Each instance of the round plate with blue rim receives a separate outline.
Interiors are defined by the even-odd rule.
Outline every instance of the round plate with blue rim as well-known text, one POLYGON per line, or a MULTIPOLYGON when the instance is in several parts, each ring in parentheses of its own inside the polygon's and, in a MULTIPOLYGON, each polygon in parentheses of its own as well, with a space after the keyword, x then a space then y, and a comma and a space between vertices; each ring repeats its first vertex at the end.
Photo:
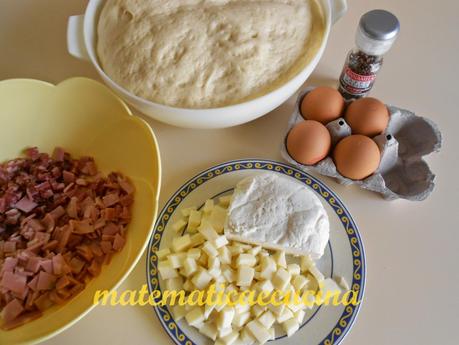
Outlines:
MULTIPOLYGON (((329 216, 330 222, 330 240, 323 256, 316 264, 326 277, 344 277, 352 289, 357 293, 360 303, 356 305, 322 306, 308 310, 300 330, 288 339, 279 327, 276 331, 275 345, 324 345, 339 344, 351 328, 357 316, 364 293, 366 267, 364 249, 357 227, 348 210, 334 192, 318 179, 287 164, 267 160, 247 159, 231 161, 209 168, 186 182, 168 201, 159 215, 148 247, 147 264, 147 277, 149 291, 162 290, 163 283, 158 275, 156 251, 170 246, 173 237, 177 236, 171 225, 181 217, 181 208, 201 205, 208 199, 231 193, 235 185, 243 178, 267 171, 284 175, 310 188, 317 193, 329 216)), ((162 325, 174 343, 180 345, 205 345, 212 344, 211 340, 202 335, 194 328, 187 325, 184 319, 176 322, 167 306, 156 306, 154 309, 162 325)))

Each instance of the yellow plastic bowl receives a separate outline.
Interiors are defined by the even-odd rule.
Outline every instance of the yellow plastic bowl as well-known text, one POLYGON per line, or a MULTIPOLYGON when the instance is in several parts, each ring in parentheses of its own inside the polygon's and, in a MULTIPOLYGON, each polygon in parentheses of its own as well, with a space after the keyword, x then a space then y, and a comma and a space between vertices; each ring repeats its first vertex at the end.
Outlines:
POLYGON ((119 171, 131 178, 136 188, 135 200, 132 210, 132 220, 127 230, 127 242, 121 252, 114 255, 110 264, 104 266, 100 275, 91 281, 81 293, 62 306, 56 306, 46 311, 42 317, 25 325, 9 331, 0 331, 0 344, 36 343, 52 337, 72 325, 79 320, 93 308, 93 295, 99 289, 113 290, 126 278, 140 258, 151 234, 157 213, 161 171, 159 149, 156 139, 150 127, 141 119, 132 115, 127 106, 107 88, 98 82, 84 78, 73 78, 63 82, 56 86, 42 81, 22 79, 0 81, 0 161, 17 157, 25 147, 36 146, 42 151, 51 153, 55 146, 61 146, 74 156, 89 155, 94 157, 101 172, 119 171))

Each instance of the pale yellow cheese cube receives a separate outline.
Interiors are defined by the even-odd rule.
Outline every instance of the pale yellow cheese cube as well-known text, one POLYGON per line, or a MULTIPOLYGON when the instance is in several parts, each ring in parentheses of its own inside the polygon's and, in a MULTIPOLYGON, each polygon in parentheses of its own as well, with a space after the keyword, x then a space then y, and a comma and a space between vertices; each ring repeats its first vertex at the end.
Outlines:
POLYGON ((184 270, 184 274, 186 277, 190 277, 192 275, 197 271, 198 267, 197 263, 195 262, 197 261, 192 258, 188 257, 186 257, 184 261, 184 265, 183 266, 184 270))
POLYGON ((284 291, 289 283, 290 283, 291 276, 289 272, 282 268, 281 268, 276 272, 274 274, 272 280, 272 282, 275 288, 281 291, 284 291))
POLYGON ((279 315, 278 314, 276 319, 278 323, 282 323, 293 318, 294 316, 292 312, 289 308, 284 308, 282 312, 279 315))
POLYGON ((253 320, 248 323, 246 327, 250 331, 251 335, 253 335, 259 343, 259 344, 263 344, 270 340, 271 335, 270 334, 268 330, 256 320, 253 320))
POLYGON ((287 334, 287 337, 291 337, 299 328, 299 324, 295 318, 293 318, 288 320, 287 320, 282 323, 282 326, 284 330, 287 334))
POLYGON ((276 317, 282 314, 282 313, 286 307, 283 303, 279 305, 268 304, 267 307, 276 317))
POLYGON ((201 324, 205 321, 204 316, 203 309, 200 307, 193 307, 185 316, 186 321, 187 321, 190 326, 196 327, 201 324))
POLYGON ((276 321, 276 319, 273 313, 269 310, 268 310, 263 313, 263 314, 259 316, 257 320, 266 328, 268 329, 271 328, 276 321))
POLYGON ((236 281, 236 273, 229 267, 227 267, 222 270, 222 273, 225 278, 227 282, 231 283, 235 281, 236 281))
POLYGON ((218 250, 221 263, 227 264, 231 264, 231 254, 227 246, 224 246, 218 249, 218 250))
POLYGON ((165 248, 160 250, 159 250, 155 252, 156 255, 158 259, 159 260, 157 261, 162 260, 168 256, 171 252, 169 248, 165 248))
POLYGON ((206 320, 209 319, 210 316, 212 312, 215 308, 215 303, 214 305, 206 304, 204 306, 204 316, 206 320))
POLYGON ((285 251, 281 250, 282 251, 276 251, 273 257, 277 265, 278 266, 283 268, 287 268, 287 264, 285 255, 285 251))
POLYGON ((298 275, 294 277, 292 281, 292 284, 294 288, 297 292, 301 291, 304 287, 306 287, 309 282, 309 281, 305 276, 301 275, 298 275))
POLYGON ((218 238, 220 236, 219 235, 214 229, 210 223, 206 221, 205 223, 204 221, 198 229, 199 233, 200 233, 205 237, 207 241, 212 241, 218 238))
POLYGON ((171 291, 179 291, 183 289, 183 278, 181 277, 178 277, 169 279, 165 280, 166 290, 171 291))
POLYGON ((198 260, 200 258, 201 254, 201 250, 198 248, 192 248, 191 250, 190 248, 186 254, 186 256, 195 260, 198 260))
POLYGON ((247 251, 247 253, 255 256, 259 255, 259 254, 261 251, 262 247, 260 246, 256 246, 251 248, 247 251))
POLYGON ((265 257, 261 257, 260 262, 261 262, 260 267, 261 265, 260 277, 264 279, 271 279, 273 275, 273 273, 277 270, 277 266, 273 258, 269 256, 265 257))
POLYGON ((341 288, 345 291, 349 291, 350 289, 350 287, 348 283, 345 279, 344 277, 338 277, 337 276, 336 281, 341 288))
POLYGON ((227 210, 219 206, 215 206, 212 210, 210 217, 210 221, 215 230, 219 233, 223 233, 224 225, 226 220, 227 214, 227 210))
POLYGON ((209 257, 212 256, 214 257, 218 255, 218 252, 214 245, 211 242, 207 241, 206 241, 203 246, 202 249, 209 257))
POLYGON ((292 276, 294 275, 298 275, 301 273, 300 266, 298 264, 294 264, 294 263, 292 264, 288 264, 287 266, 287 270, 292 276))
POLYGON ((186 256, 186 253, 182 252, 178 253, 170 254, 167 258, 173 268, 179 268, 183 266, 184 260, 186 256))
POLYGON ((172 266, 169 261, 162 261, 158 262, 158 270, 160 275, 163 280, 165 280, 178 277, 178 273, 172 266))
POLYGON ((212 241, 213 245, 218 249, 223 247, 227 245, 228 243, 228 241, 226 237, 227 236, 221 235, 220 236, 213 240, 212 241))
POLYGON ((182 215, 185 217, 189 217, 191 212, 191 211, 196 210, 196 207, 187 207, 189 208, 185 208, 181 210, 182 215))
POLYGON ((236 256, 241 253, 243 253, 244 250, 239 246, 235 245, 230 245, 228 248, 232 256, 236 256))
POLYGON ((201 255, 197 261, 198 264, 204 267, 207 265, 209 256, 203 251, 201 251, 201 255))
POLYGON ((198 288, 196 289, 202 290, 206 288, 210 282, 212 278, 212 277, 207 271, 203 270, 199 270, 193 277, 191 280, 191 282, 198 288))
POLYGON ((195 247, 199 246, 203 243, 205 242, 205 237, 200 233, 195 233, 197 234, 193 234, 190 238, 191 242, 191 247, 195 247))
POLYGON ((208 199, 205 203, 202 209, 202 211, 206 214, 210 214, 214 207, 214 200, 210 199, 208 199))
POLYGON ((176 322, 180 321, 186 314, 187 312, 184 306, 177 305, 173 305, 175 306, 172 306, 172 313, 176 322))
POLYGON ((186 234, 186 235, 178 237, 172 239, 172 248, 175 253, 186 251, 190 246, 191 248, 191 239, 189 234, 186 234))
POLYGON ((184 230, 187 223, 185 220, 181 219, 172 224, 172 228, 174 231, 178 233, 183 231, 184 230))
POLYGON ((300 326, 303 323, 305 315, 305 311, 301 309, 302 310, 299 310, 295 313, 294 314, 295 319, 296 319, 300 326))
POLYGON ((241 253, 238 257, 236 262, 237 266, 245 265, 246 266, 251 266, 251 267, 255 266, 257 261, 255 256, 250 254, 245 253, 241 253))
POLYGON ((220 268, 220 259, 217 257, 209 257, 207 266, 209 269, 216 268, 220 268))
POLYGON ((313 267, 310 267, 309 271, 316 279, 319 283, 322 282, 325 278, 324 276, 319 270, 316 266, 311 266, 313 267))
POLYGON ((204 322, 202 326, 199 330, 199 332, 203 334, 214 341, 216 340, 218 333, 218 331, 214 323, 210 321, 206 322, 204 322))
POLYGON ((220 339, 224 345, 232 345, 235 343, 239 336, 239 332, 233 330, 232 332, 228 334, 221 338, 220 339))
POLYGON ((240 335, 240 339, 242 343, 242 345, 253 345, 255 342, 256 341, 254 337, 249 330, 245 327, 241 330, 240 335))
POLYGON ((235 311, 233 307, 225 306, 219 313, 219 314, 216 320, 216 324, 218 329, 230 328, 234 317, 235 315, 235 311))
POLYGON ((253 280, 254 274, 254 269, 255 268, 243 265, 239 266, 238 270, 237 281, 236 285, 241 286, 245 286, 247 287, 251 285, 253 280))
MULTIPOLYGON (((256 305, 253 305, 250 311, 251 313, 255 318, 259 316, 264 312, 266 307, 263 307, 258 304, 254 304, 256 305)), ((270 305, 271 304, 268 304, 268 308, 270 305)))
MULTIPOLYGON (((218 336, 219 339, 217 341, 224 345, 220 338, 222 338, 231 333, 234 330, 230 327, 218 329, 218 326, 217 328, 219 333, 218 336)), ((217 344, 217 343, 218 342, 214 343, 217 344)))
POLYGON ((197 229, 201 222, 202 213, 199 211, 195 210, 191 210, 190 213, 188 220, 188 223, 187 230, 193 230, 197 229))
POLYGON ((213 268, 208 270, 209 275, 211 275, 214 280, 217 281, 218 279, 221 275, 222 274, 220 269, 218 268, 213 268))
POLYGON ((259 292, 263 291, 267 293, 271 293, 274 289, 274 287, 271 281, 269 280, 263 280, 259 282, 258 281, 256 288, 259 292))

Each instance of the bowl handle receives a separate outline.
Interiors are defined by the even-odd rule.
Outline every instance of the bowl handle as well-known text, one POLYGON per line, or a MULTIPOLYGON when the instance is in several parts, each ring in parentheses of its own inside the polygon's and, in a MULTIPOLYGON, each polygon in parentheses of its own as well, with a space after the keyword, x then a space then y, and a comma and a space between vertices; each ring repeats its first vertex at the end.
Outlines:
POLYGON ((347 0, 331 0, 331 18, 332 24, 334 24, 346 13, 347 9, 347 0))
POLYGON ((69 53, 75 57, 84 60, 90 60, 89 55, 85 46, 84 39, 84 15, 77 15, 75 16, 70 16, 68 20, 67 33, 67 48, 69 53))

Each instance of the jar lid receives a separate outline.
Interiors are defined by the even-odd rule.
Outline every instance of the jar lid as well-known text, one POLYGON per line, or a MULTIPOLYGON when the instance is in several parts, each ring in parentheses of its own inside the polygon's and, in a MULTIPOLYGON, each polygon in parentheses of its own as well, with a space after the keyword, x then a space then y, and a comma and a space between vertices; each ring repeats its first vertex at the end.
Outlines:
POLYGON ((359 24, 360 29, 370 38, 376 40, 389 40, 394 39, 398 34, 400 30, 400 24, 396 16, 389 12, 385 10, 377 9, 378 10, 373 10, 366 13, 361 17, 359 24))

